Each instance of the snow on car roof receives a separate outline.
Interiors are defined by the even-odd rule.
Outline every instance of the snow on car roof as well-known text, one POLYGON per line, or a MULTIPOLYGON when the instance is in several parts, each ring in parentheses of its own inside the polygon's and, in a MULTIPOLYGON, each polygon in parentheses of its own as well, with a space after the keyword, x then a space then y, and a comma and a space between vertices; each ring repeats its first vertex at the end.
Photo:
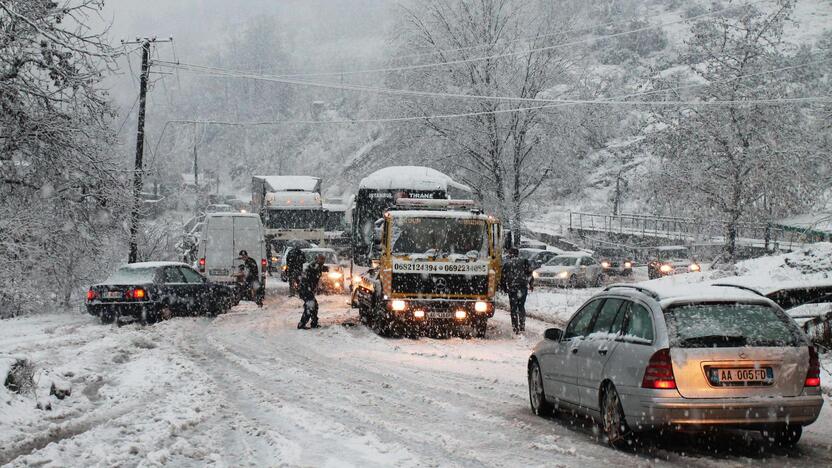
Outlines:
POLYGON ((168 266, 184 266, 188 267, 190 266, 182 262, 160 261, 154 261, 150 262, 141 262, 129 264, 122 266, 121 268, 131 269, 152 268, 158 268, 168 266))
POLYGON ((695 302, 738 301, 770 302, 767 298, 753 292, 739 288, 716 286, 702 282, 676 282, 652 280, 631 284, 633 285, 622 284, 609 286, 608 289, 618 288, 636 290, 640 288, 645 289, 647 294, 654 295, 663 307, 676 303, 695 302))
POLYGON ((271 187, 273 192, 290 191, 302 191, 313 192, 319 190, 321 178, 306 176, 253 176, 262 179, 271 187))
POLYGON ((230 212, 219 212, 217 213, 208 213, 204 216, 207 218, 228 217, 259 217, 259 215, 252 213, 230 212))
POLYGON ((689 248, 685 246, 660 246, 655 248, 657 249, 655 250, 664 251, 674 251, 689 250, 689 248))
POLYGON ((315 247, 311 247, 309 248, 305 248, 301 249, 302 251, 307 252, 319 252, 336 253, 335 249, 329 248, 315 247))
POLYGON ((562 251, 556 256, 561 257, 578 257, 591 256, 589 253, 580 251, 562 251))
POLYGON ((405 210, 399 211, 395 210, 388 213, 393 217, 413 217, 436 218, 472 219, 487 220, 488 216, 483 214, 470 212, 471 211, 452 211, 430 210, 405 210))
POLYGON ((417 190, 446 190, 450 186, 454 187, 467 192, 472 192, 471 188, 466 185, 456 182, 447 175, 432 168, 420 166, 391 166, 377 171, 362 179, 359 184, 359 189, 386 190, 404 189, 417 190))

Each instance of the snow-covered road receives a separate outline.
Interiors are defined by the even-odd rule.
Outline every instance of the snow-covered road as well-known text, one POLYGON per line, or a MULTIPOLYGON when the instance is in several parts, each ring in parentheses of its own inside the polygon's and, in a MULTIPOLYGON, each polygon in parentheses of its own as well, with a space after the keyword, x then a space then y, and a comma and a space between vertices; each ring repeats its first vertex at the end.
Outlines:
POLYGON ((760 439, 739 432, 709 437, 679 435, 667 440, 649 441, 633 455, 608 449, 590 422, 570 417, 539 419, 528 410, 525 366, 529 351, 547 324, 531 319, 527 338, 513 338, 504 312, 499 312, 486 339, 383 339, 358 323, 341 295, 322 299, 321 330, 296 330, 301 305, 298 299, 286 299, 279 286, 270 293, 263 310, 244 304, 218 319, 176 319, 147 328, 102 326, 86 315, 52 315, 4 321, 0 334, 0 354, 25 355, 39 366, 42 383, 55 376, 71 382, 74 393, 61 402, 53 398, 53 411, 39 411, 16 396, 7 404, 0 404, 0 463, 66 466, 91 465, 151 465, 298 466, 514 466, 695 465, 784 465, 829 466, 832 462, 832 413, 826 405, 820 422, 808 428, 798 449, 788 452, 760 451, 760 439))

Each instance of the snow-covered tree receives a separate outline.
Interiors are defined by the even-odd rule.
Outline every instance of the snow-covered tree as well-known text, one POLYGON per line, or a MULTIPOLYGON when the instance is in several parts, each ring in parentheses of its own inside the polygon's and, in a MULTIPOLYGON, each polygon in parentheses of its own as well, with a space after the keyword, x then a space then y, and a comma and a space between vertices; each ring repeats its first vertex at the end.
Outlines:
POLYGON ((67 304, 76 286, 102 261, 95 257, 107 244, 108 236, 123 211, 119 187, 124 185, 129 174, 119 172, 108 150, 112 112, 100 81, 113 62, 114 52, 107 44, 101 31, 91 31, 87 25, 89 17, 98 13, 102 0, 0 0, 0 169, 0 295, 3 308, 17 310, 37 302, 54 300, 67 304))
MULTIPOLYGON (((732 260, 736 253, 740 224, 745 221, 769 221, 771 215, 786 208, 793 209, 811 202, 815 190, 813 165, 816 161, 813 153, 803 144, 806 127, 806 109, 793 103, 759 103, 752 100, 789 98, 801 92, 788 75, 760 73, 781 66, 788 60, 789 47, 782 40, 783 28, 793 9, 792 0, 779 0, 772 10, 762 11, 752 6, 732 11, 731 16, 717 15, 697 21, 691 27, 692 36, 688 43, 688 61, 692 72, 706 84, 693 96, 682 96, 707 101, 722 101, 727 104, 715 106, 686 106, 663 113, 662 123, 667 129, 652 135, 650 151, 662 158, 663 164, 653 184, 658 193, 674 193, 674 201, 694 208, 700 216, 714 215, 725 222, 725 250, 732 260)), ((672 94, 674 100, 681 95, 672 94)))

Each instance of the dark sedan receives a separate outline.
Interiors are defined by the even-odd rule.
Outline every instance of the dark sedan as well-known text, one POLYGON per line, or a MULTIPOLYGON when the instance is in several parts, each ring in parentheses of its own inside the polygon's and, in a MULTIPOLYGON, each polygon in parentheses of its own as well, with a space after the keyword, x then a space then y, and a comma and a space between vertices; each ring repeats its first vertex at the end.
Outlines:
POLYGON ((229 286, 211 283, 189 266, 181 263, 167 262, 146 262, 126 265, 120 268, 102 283, 91 286, 87 293, 86 305, 88 313, 100 317, 101 322, 106 324, 125 319, 139 320, 146 325, 175 316, 194 315, 215 315, 226 312, 235 301, 234 290, 229 286))

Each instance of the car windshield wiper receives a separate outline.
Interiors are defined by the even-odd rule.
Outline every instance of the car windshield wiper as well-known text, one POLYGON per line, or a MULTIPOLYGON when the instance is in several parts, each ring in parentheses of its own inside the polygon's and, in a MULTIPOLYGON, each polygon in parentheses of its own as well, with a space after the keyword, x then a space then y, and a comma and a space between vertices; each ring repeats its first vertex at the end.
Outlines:
POLYGON ((738 347, 745 346, 748 340, 745 336, 735 335, 703 335, 705 336, 692 337, 681 340, 682 344, 688 347, 738 347))

